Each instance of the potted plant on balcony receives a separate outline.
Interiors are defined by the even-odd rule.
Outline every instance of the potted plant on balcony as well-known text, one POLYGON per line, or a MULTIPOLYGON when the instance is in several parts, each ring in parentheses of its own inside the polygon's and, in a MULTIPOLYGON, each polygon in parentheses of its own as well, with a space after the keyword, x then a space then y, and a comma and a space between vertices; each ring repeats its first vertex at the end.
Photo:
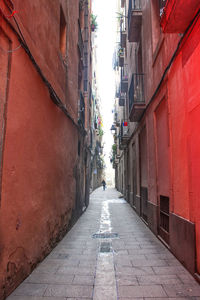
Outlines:
POLYGON ((92 14, 91 15, 91 31, 93 32, 97 30, 98 26, 98 24, 96 20, 97 18, 98 17, 92 14))

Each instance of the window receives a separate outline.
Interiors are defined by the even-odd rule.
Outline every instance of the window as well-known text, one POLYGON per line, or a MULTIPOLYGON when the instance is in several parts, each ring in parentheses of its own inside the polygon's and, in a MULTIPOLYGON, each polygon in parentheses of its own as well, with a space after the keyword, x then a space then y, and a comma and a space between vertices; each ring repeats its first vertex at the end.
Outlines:
POLYGON ((78 156, 80 156, 81 148, 81 144, 79 140, 78 142, 78 156))
POLYGON ((60 50, 63 57, 67 56, 66 55, 66 37, 67 33, 66 22, 62 7, 60 9, 60 50))
MULTIPOLYGON (((161 36, 160 18, 160 14, 161 4, 165 3, 162 1, 164 0, 158 0, 156 1, 152 1, 151 4, 152 9, 151 10, 152 29, 152 41, 153 53, 154 55, 156 51, 159 44, 159 43, 161 36)), ((163 5, 162 7, 164 7, 163 5)))

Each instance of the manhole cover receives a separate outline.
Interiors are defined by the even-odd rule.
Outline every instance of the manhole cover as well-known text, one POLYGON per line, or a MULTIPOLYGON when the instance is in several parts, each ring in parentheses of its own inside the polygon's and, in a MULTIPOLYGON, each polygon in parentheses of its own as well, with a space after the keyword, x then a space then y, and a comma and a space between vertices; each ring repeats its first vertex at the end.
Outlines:
POLYGON ((118 237, 118 233, 95 233, 97 234, 93 234, 92 237, 93 238, 105 239, 108 238, 117 238, 118 237))
POLYGON ((100 252, 102 253, 106 253, 111 252, 111 244, 108 242, 102 242, 100 248, 100 252))

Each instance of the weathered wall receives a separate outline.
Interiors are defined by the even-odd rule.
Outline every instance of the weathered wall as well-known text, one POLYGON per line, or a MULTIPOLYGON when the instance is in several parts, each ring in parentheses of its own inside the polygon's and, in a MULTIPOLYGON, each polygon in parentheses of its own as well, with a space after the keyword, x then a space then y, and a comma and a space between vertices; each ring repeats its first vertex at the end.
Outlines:
MULTIPOLYGON (((173 251, 192 273, 195 273, 194 262, 196 252, 197 256, 197 267, 199 272, 199 255, 200 251, 199 236, 199 208, 200 202, 198 197, 199 193, 197 187, 194 183, 200 168, 197 157, 198 149, 198 137, 194 135, 199 125, 195 120, 195 115, 198 116, 199 98, 199 75, 195 65, 199 60, 199 30, 198 21, 189 36, 185 38, 183 45, 172 66, 165 81, 161 86, 157 95, 147 112, 146 117, 148 121, 148 145, 150 158, 149 161, 149 182, 150 186, 154 185, 149 194, 149 199, 152 203, 161 193, 170 197, 170 212, 176 215, 170 215, 170 245, 173 251), (156 126, 159 112, 156 107, 161 100, 167 102, 165 120, 158 126, 156 126), (184 252, 191 252, 190 257, 183 257, 178 248, 180 245, 180 239, 184 240, 184 252), (191 238, 190 241, 186 235, 188 231, 192 234, 193 229, 190 222, 195 223, 196 240, 191 238), (177 228, 182 228, 182 218, 186 219, 184 225, 187 230, 179 230, 179 234, 175 233, 177 228), (156 182, 153 175, 154 165, 157 165, 158 178, 156 182), (153 152, 156 153, 157 159, 155 160, 153 152), (175 222, 176 219, 176 226, 172 226, 175 222), (157 145, 156 150, 153 144, 157 145), (158 189, 156 193, 156 185, 158 189)), ((166 66, 169 62, 180 38, 177 34, 168 34, 164 35, 157 30, 157 44, 153 53, 153 67, 150 71, 149 79, 153 73, 153 92, 157 86, 166 66)), ((146 65, 150 64, 149 55, 145 55, 144 59, 146 65)), ((152 93, 149 88, 147 91, 147 102, 151 97, 152 93)), ((143 43, 146 50, 146 54, 149 50, 149 44, 143 43)), ((149 34, 144 32, 144 41, 147 36, 149 34)), ((152 32, 156 32, 153 23, 152 28, 152 32)), ((150 85, 151 80, 147 80, 147 86, 150 85)))
MULTIPOLYGON (((133 50, 139 48, 139 43, 142 45, 143 61, 142 65, 145 76, 145 99, 147 107, 143 119, 139 122, 138 127, 128 144, 131 169, 129 169, 130 178, 128 182, 130 189, 129 197, 131 204, 134 203, 134 182, 136 177, 138 190, 138 182, 144 179, 140 177, 144 170, 145 159, 143 159, 143 149, 137 147, 138 134, 146 124, 147 136, 147 160, 148 182, 148 222, 151 229, 157 234, 159 226, 159 195, 168 196, 170 200, 169 227, 169 245, 174 253, 193 274, 196 272, 200 273, 200 194, 199 185, 200 165, 199 152, 200 154, 199 123, 200 91, 199 84, 200 72, 197 66, 200 59, 200 20, 198 16, 182 43, 170 68, 166 69, 177 47, 182 35, 176 33, 164 34, 161 29, 158 2, 145 0, 142 4, 142 18, 141 39, 137 45, 129 43, 127 49, 128 53, 126 62, 129 66, 129 80, 132 73, 137 72, 134 61, 138 60, 133 50), (143 160, 140 170, 138 168, 138 160, 143 160), (161 79, 165 71, 167 75, 160 85, 161 79), (183 251, 180 251, 180 243, 183 239, 183 251), (136 148, 132 147, 136 142, 136 148)), ((125 2, 128 9, 128 0, 125 2)))
POLYGON ((194 27, 183 46, 179 55, 171 70, 169 78, 169 95, 171 110, 172 136, 173 152, 173 162, 172 166, 174 179, 173 183, 174 199, 174 213, 182 217, 191 222, 195 223, 197 264, 198 272, 200 272, 200 259, 199 255, 200 251, 200 243, 199 238, 200 232, 200 228, 199 224, 200 220, 200 212, 199 184, 197 184, 199 176, 200 170, 199 152, 200 148, 198 131, 199 125, 199 110, 200 102, 199 98, 200 92, 199 83, 200 73, 196 65, 200 58, 200 33, 199 29, 200 19, 198 19, 194 27))
MULTIPOLYGON (((63 235, 66 231, 74 208, 79 200, 77 196, 77 169, 81 178, 82 169, 77 167, 78 163, 85 163, 87 169, 89 162, 89 158, 84 162, 79 162, 78 151, 78 129, 66 115, 52 102, 48 90, 27 54, 22 47, 11 53, 6 52, 11 48, 15 49, 19 44, 17 37, 6 20, 1 17, 0 51, 1 75, 0 92, 0 106, 4 109, 1 115, 1 143, 2 179, 0 217, 0 299, 2 299, 26 277, 32 269, 50 250, 63 235)), ((78 31, 79 1, 59 1, 49 0, 47 7, 46 0, 24 1, 15 0, 16 17, 28 46, 40 68, 66 107, 69 113, 76 123, 78 116, 78 64, 79 60, 77 47, 78 31), (66 17, 67 31, 67 38, 66 57, 62 57, 59 46, 60 24, 60 5, 63 5, 63 11, 66 17)), ((5 14, 10 14, 2 1, 0 7, 5 14)), ((8 20, 15 26, 13 19, 8 20)), ((88 193, 87 187, 84 195, 88 193)))

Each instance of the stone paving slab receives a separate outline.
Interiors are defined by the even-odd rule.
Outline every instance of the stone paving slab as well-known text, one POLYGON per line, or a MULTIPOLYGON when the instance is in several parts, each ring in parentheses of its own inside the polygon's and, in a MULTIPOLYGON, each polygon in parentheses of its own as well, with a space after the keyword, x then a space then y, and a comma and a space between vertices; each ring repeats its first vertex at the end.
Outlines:
POLYGON ((93 285, 94 283, 94 276, 85 276, 75 275, 73 280, 72 284, 81 285, 93 285))
POLYGON ((111 286, 107 286, 101 287, 103 286, 98 286, 95 288, 94 297, 93 299, 98 300, 116 300, 117 298, 116 294, 113 293, 113 287, 111 286))
POLYGON ((11 296, 8 298, 6 299, 13 300, 83 300, 81 299, 88 300, 92 300, 92 298, 72 298, 66 297, 68 298, 64 297, 65 298, 61 297, 43 297, 27 296, 11 296))
POLYGON ((160 259, 155 260, 141 259, 137 259, 139 258, 135 259, 135 258, 131 260, 133 268, 134 267, 146 267, 151 266, 149 267, 162 266, 168 266, 167 261, 163 260, 158 260, 160 259))
POLYGON ((72 284, 72 283, 74 279, 74 275, 67 275, 49 274, 42 274, 32 273, 25 281, 26 283, 30 283, 37 284, 35 283, 50 284, 72 284))
POLYGON ((39 284, 23 283, 14 291, 13 295, 18 296, 43 296, 48 286, 47 284, 39 284))
MULTIPOLYGON (((47 297, 43 298, 45 297, 29 296, 17 296, 14 295, 10 296, 6 299, 13 300, 66 300, 66 298, 56 297, 47 297)), ((75 298, 72 299, 75 300, 75 298)))
POLYGON ((168 275, 171 274, 175 274, 186 273, 186 271, 183 266, 170 266, 166 267, 152 267, 156 275, 157 274, 164 275, 164 274, 168 275))
POLYGON ((53 284, 55 285, 49 285, 46 290, 44 294, 45 298, 46 296, 51 297, 68 297, 75 298, 79 297, 84 298, 91 298, 93 293, 93 286, 87 286, 73 285, 75 286, 69 285, 57 285, 53 284))
POLYGON ((151 285, 156 284, 154 285, 161 284, 180 284, 182 283, 180 279, 175 275, 150 275, 145 276, 137 276, 137 278, 139 285, 151 285))
POLYGON ((95 273, 95 266, 93 267, 90 266, 86 267, 80 267, 62 266, 64 267, 59 267, 56 274, 65 274, 70 275, 68 274, 80 275, 93 276, 95 273))
MULTIPOLYGON (((186 297, 181 298, 175 297, 177 298, 155 298, 153 299, 160 300, 168 299, 173 300, 189 300, 187 299, 196 300, 200 300, 200 297, 198 297, 192 298, 194 297, 190 298, 189 297, 185 298, 186 297)), ((144 298, 144 300, 152 300, 152 298, 144 298)))
POLYGON ((135 300, 150 300, 154 299, 159 300, 169 299, 174 300, 200 300, 200 286, 189 273, 161 242, 153 234, 135 213, 131 207, 122 199, 118 199, 119 193, 112 189, 108 189, 104 192, 101 188, 91 194, 90 204, 87 210, 70 231, 51 253, 47 257, 32 273, 6 300, 135 300), (111 238, 93 238, 93 234, 100 233, 117 233, 119 237, 111 238), (102 243, 110 246, 101 248, 102 243), (105 252, 101 253, 99 249, 104 249, 105 252))
POLYGON ((176 296, 185 297, 195 297, 200 296, 200 286, 195 285, 191 285, 177 284, 175 285, 163 285, 163 287, 166 293, 169 297, 178 297, 176 296))
POLYGON ((152 297, 156 298, 157 297, 166 297, 167 295, 167 294, 163 288, 162 286, 156 285, 151 285, 147 286, 120 286, 118 289, 119 298, 124 296, 128 298, 132 298, 134 295, 135 299, 137 297, 152 297))
MULTIPOLYGON (((154 300, 152 299, 159 300, 163 300, 167 299, 172 300, 187 300, 191 298, 183 298, 185 297, 181 298, 168 298, 164 297, 160 298, 145 298, 147 297, 141 298, 136 298, 130 297, 132 298, 119 298, 119 300, 154 300)), ((196 297, 195 299, 193 297, 193 300, 198 300, 200 299, 200 298, 196 297)))
POLYGON ((145 275, 150 274, 154 275, 156 273, 154 273, 152 268, 150 267, 126 267, 116 266, 116 274, 119 275, 135 275, 133 276, 140 275, 145 275))
POLYGON ((139 284, 137 277, 138 276, 133 276, 123 275, 125 276, 121 275, 123 276, 118 276, 116 277, 117 285, 120 286, 138 286, 139 284))

